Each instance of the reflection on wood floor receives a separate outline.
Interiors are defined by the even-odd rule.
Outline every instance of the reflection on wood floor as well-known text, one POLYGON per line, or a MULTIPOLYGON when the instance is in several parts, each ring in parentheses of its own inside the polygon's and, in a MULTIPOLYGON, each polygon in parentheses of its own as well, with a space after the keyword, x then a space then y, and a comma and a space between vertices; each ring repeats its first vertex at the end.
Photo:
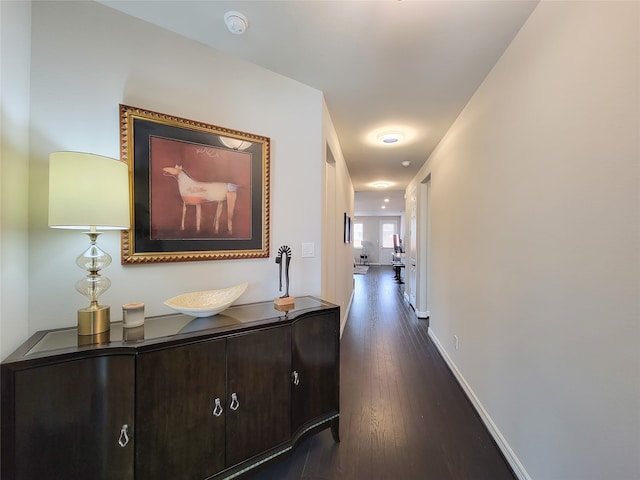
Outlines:
POLYGON ((394 272, 390 266, 372 266, 365 275, 355 275, 355 294, 341 342, 341 391, 340 444, 334 443, 330 431, 326 430, 301 442, 289 456, 250 476, 251 480, 464 480, 512 480, 516 478, 465 395, 427 335, 428 320, 417 319, 413 310, 403 298, 403 285, 398 285, 393 278, 394 272))

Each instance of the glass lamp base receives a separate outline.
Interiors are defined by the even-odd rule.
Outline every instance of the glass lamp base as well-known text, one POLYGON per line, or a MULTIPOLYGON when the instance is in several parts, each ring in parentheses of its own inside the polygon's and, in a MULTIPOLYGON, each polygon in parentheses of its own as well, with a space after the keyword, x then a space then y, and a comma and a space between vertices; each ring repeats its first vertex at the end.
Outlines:
POLYGON ((110 330, 110 306, 98 306, 96 307, 92 306, 78 310, 78 336, 101 334, 110 330))

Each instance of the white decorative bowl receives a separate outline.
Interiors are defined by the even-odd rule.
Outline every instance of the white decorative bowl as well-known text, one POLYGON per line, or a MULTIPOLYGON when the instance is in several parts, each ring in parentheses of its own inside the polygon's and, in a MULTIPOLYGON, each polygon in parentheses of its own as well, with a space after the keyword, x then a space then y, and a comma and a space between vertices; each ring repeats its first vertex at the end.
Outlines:
POLYGON ((176 296, 163 302, 165 305, 181 313, 197 317, 206 317, 214 315, 221 312, 227 308, 244 293, 249 283, 246 282, 235 286, 222 289, 192 292, 176 296))

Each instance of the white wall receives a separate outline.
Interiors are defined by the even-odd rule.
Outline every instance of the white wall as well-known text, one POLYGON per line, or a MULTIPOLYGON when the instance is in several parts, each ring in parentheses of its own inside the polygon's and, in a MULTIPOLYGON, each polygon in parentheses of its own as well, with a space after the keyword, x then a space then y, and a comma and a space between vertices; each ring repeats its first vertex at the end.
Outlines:
POLYGON ((323 158, 330 156, 333 162, 333 166, 328 166, 326 160, 323 164, 326 169, 331 167, 332 185, 324 188, 322 201, 324 206, 325 232, 323 259, 325 263, 323 271, 322 292, 322 298, 341 306, 341 331, 345 324, 351 301, 354 288, 353 273, 353 243, 345 244, 343 240, 343 221, 345 211, 353 217, 354 201, 354 190, 340 146, 336 131, 330 117, 326 103, 323 102, 323 126, 325 142, 323 158), (333 194, 331 199, 326 197, 333 194), (331 153, 326 152, 327 147, 331 153))
POLYGON ((28 309, 28 177, 29 155, 29 73, 31 2, 0 2, 0 212, 0 360, 17 347, 27 335, 28 325, 25 313, 28 309))
POLYGON ((541 2, 414 181, 431 174, 431 333, 514 453, 520 477, 539 480, 640 479, 640 251, 640 145, 640 39, 638 2, 541 2), (453 334, 460 338, 459 351, 453 348, 453 334))
POLYGON ((30 281, 30 334, 37 330, 75 324, 76 309, 86 306, 88 300, 75 292, 73 285, 84 274, 75 264, 75 258, 86 246, 86 238, 78 233, 47 229, 48 153, 59 150, 80 150, 119 158, 118 104, 122 103, 265 136, 271 137, 271 258, 123 266, 119 264, 120 240, 116 233, 104 233, 100 245, 114 256, 114 263, 103 272, 113 281, 111 289, 102 297, 112 308, 112 321, 121 317, 120 305, 133 301, 145 302, 147 315, 170 313, 162 301, 181 292, 228 286, 247 280, 251 283, 240 301, 247 302, 272 299, 279 294, 274 252, 284 243, 293 249, 290 293, 295 296, 321 293, 322 230, 323 102, 322 92, 226 55, 93 2, 38 2, 33 4, 31 90, 30 281), (316 244, 316 257, 302 259, 299 252, 304 241, 316 244), (285 106, 296 105, 295 111, 285 106))

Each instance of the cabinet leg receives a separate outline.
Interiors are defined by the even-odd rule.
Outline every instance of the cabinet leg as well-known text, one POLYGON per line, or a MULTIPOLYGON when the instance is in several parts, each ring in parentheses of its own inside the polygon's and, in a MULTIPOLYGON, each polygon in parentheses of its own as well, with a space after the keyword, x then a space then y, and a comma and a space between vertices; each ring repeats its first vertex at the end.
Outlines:
POLYGON ((339 417, 336 417, 331 420, 331 431, 333 438, 336 443, 340 443, 339 432, 339 417))

